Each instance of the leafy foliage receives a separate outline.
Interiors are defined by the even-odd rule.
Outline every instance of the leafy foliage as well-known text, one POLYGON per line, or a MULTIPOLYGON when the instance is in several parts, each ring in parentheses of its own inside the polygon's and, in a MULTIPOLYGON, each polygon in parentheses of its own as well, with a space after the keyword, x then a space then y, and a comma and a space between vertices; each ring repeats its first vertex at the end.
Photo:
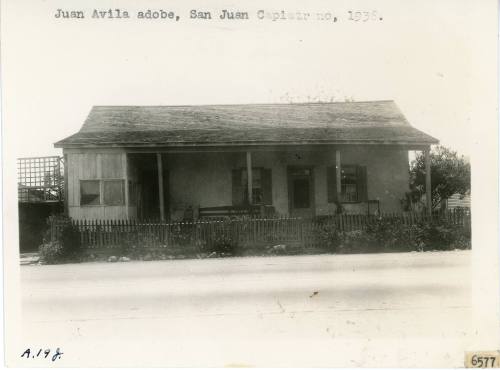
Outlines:
MULTIPOLYGON (((459 156, 456 152, 442 146, 438 146, 430 152, 432 208, 435 209, 440 206, 441 202, 456 193, 463 195, 470 191, 470 164, 463 156, 459 156)), ((410 164, 410 187, 411 191, 408 196, 413 203, 419 201, 425 192, 425 159, 423 154, 419 153, 414 161, 410 164)))
POLYGON ((337 226, 333 224, 323 224, 318 231, 318 238, 323 246, 330 252, 334 253, 338 251, 340 245, 343 239, 343 234, 339 230, 337 226))
POLYGON ((80 238, 80 234, 78 228, 72 224, 71 219, 67 217, 59 215, 60 216, 50 216, 48 220, 49 225, 56 223, 60 226, 60 231, 55 240, 50 240, 50 229, 46 231, 43 244, 39 248, 40 257, 43 262, 52 264, 78 260, 83 251, 80 238))
POLYGON ((406 225, 396 218, 378 218, 368 225, 365 230, 345 231, 341 232, 332 224, 324 226, 318 234, 327 251, 337 253, 365 253, 388 252, 400 252, 434 250, 469 249, 471 236, 469 228, 453 224, 445 219, 421 222, 413 225, 406 225))
POLYGON ((62 229, 60 238, 60 242, 63 248, 63 253, 65 258, 73 259, 78 257, 82 251, 82 247, 80 237, 79 229, 70 222, 66 222, 62 229))
POLYGON ((237 254, 238 244, 236 240, 232 236, 227 233, 223 231, 217 231, 215 236, 213 239, 211 247, 209 251, 214 252, 220 255, 233 255, 237 254))
POLYGON ((40 259, 47 264, 55 264, 60 263, 64 260, 64 256, 63 247, 58 241, 49 241, 51 242, 46 242, 39 246, 39 251, 40 259))

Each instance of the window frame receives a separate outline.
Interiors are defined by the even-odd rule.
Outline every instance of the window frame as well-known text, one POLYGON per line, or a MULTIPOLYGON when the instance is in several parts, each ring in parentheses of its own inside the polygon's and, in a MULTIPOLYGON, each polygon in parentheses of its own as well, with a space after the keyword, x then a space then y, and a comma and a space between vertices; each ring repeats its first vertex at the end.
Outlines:
MULTIPOLYGON (((248 200, 248 196, 247 183, 243 181, 247 176, 247 167, 240 167, 241 173, 241 185, 243 189, 243 200, 244 204, 253 205, 264 205, 264 196, 263 192, 264 192, 262 180, 263 180, 263 173, 264 167, 252 167, 252 172, 259 171, 260 183, 260 187, 256 188, 252 185, 252 204, 248 200), (256 189, 260 189, 261 193, 260 198, 261 196, 261 202, 255 202, 254 190, 256 189)), ((254 181, 254 177, 252 175, 252 181, 254 181)))
POLYGON ((92 179, 79 179, 79 185, 80 183, 79 192, 79 206, 82 207, 127 207, 127 186, 125 178, 94 178, 92 179), (120 204, 106 204, 104 201, 104 183, 108 181, 108 182, 117 181, 121 181, 122 185, 123 193, 123 202, 120 204), (99 204, 82 204, 81 202, 82 192, 81 183, 86 181, 95 181, 99 182, 99 204))
POLYGON ((360 199, 359 188, 359 180, 360 182, 359 173, 359 169, 360 165, 352 164, 341 164, 340 178, 340 188, 341 186, 340 193, 340 203, 354 204, 355 203, 363 203, 360 199), (344 167, 349 167, 354 168, 355 175, 355 181, 354 185, 356 190, 356 200, 349 200, 345 199, 345 193, 342 191, 344 190, 343 175, 342 171, 344 167))
POLYGON ((125 185, 125 180, 123 179, 102 179, 102 205, 105 206, 126 206, 126 198, 125 194, 126 190, 125 185), (118 204, 110 204, 105 202, 105 186, 106 182, 119 182, 121 186, 121 194, 122 200, 123 201, 118 204))
POLYGON ((91 207, 102 206, 102 194, 101 181, 98 179, 80 179, 79 182, 79 203, 80 207, 91 207), (98 204, 82 204, 82 183, 84 183, 85 182, 96 182, 98 183, 99 193, 99 200, 98 204))

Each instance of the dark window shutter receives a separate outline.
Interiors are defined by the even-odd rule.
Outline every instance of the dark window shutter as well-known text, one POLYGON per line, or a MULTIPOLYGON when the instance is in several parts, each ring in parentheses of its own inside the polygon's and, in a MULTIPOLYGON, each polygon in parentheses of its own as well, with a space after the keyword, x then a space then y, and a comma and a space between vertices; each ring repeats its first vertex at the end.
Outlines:
POLYGON ((244 198, 244 188, 242 185, 242 179, 241 170, 239 169, 234 169, 236 170, 232 170, 232 204, 235 206, 239 205, 243 205, 244 198))
POLYGON ((336 167, 334 166, 331 166, 327 167, 327 195, 328 201, 329 203, 333 203, 337 201, 336 171, 336 167))
POLYGON ((359 201, 363 202, 368 200, 367 189, 367 171, 366 166, 358 166, 357 169, 357 176, 358 180, 357 183, 358 201, 359 201))
POLYGON ((271 169, 267 169, 263 168, 261 171, 262 190, 263 204, 268 205, 272 205, 272 173, 271 169))

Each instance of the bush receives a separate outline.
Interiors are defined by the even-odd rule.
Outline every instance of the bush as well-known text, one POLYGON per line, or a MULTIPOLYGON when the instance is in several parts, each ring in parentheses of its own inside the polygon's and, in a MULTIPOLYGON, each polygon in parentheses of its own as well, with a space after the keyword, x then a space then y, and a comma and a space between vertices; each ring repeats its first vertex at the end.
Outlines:
POLYGON ((379 246, 371 234, 364 230, 357 230, 353 231, 349 231, 340 233, 341 242, 338 248, 338 253, 367 253, 379 251, 379 246))
POLYGON ((174 244, 186 247, 192 245, 192 237, 194 230, 198 225, 188 224, 179 224, 171 229, 171 238, 174 244))
POLYGON ((39 248, 39 253, 41 261, 47 264, 52 264, 61 263, 64 259, 63 246, 57 241, 53 241, 49 242, 44 242, 39 248))
POLYGON ((445 220, 444 221, 424 223, 419 224, 416 231, 416 240, 422 250, 442 250, 465 249, 470 248, 470 238, 471 236, 469 231, 460 225, 454 225, 445 220))
POLYGON ((410 251, 415 250, 418 244, 414 238, 414 232, 411 228, 411 226, 406 225, 398 218, 378 218, 374 222, 369 224, 366 231, 370 236, 373 241, 381 251, 410 251))
POLYGON ((336 225, 332 224, 322 224, 319 229, 317 236, 321 243, 328 251, 333 253, 338 252, 339 247, 341 244, 343 239, 342 234, 338 229, 336 225))
POLYGON ((63 216, 50 216, 48 220, 48 225, 57 224, 61 228, 56 240, 50 240, 50 228, 45 234, 43 243, 39 248, 40 257, 43 262, 51 264, 77 260, 81 257, 82 247, 78 228, 72 224, 70 218, 63 216))
POLYGON ((210 249, 211 252, 215 252, 219 255, 233 255, 237 254, 238 244, 231 236, 224 233, 217 233, 212 243, 212 247, 210 249))
POLYGON ((325 224, 321 226, 318 235, 325 249, 335 253, 363 253, 438 250, 470 249, 470 230, 460 225, 455 225, 446 220, 436 220, 432 222, 423 222, 412 225, 405 225, 399 218, 379 218, 368 224, 365 230, 346 231, 340 232, 334 224, 325 224))
POLYGON ((60 240, 63 250, 64 257, 70 259, 74 259, 80 256, 82 251, 82 247, 80 237, 80 233, 77 227, 68 221, 64 225, 61 232, 60 240))

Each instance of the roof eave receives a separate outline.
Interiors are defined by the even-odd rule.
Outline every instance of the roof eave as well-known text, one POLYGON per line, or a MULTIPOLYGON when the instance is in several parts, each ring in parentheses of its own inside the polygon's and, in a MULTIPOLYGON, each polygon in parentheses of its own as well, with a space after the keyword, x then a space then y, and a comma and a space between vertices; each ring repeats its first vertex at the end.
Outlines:
POLYGON ((91 144, 85 143, 68 143, 63 140, 55 143, 54 148, 106 148, 129 147, 139 147, 144 148, 159 147, 182 148, 205 147, 220 147, 263 146, 318 145, 382 145, 411 146, 427 146, 439 144, 438 139, 433 140, 414 141, 394 140, 332 140, 310 141, 276 141, 236 142, 181 142, 159 143, 136 143, 132 142, 124 143, 108 142, 91 144))

